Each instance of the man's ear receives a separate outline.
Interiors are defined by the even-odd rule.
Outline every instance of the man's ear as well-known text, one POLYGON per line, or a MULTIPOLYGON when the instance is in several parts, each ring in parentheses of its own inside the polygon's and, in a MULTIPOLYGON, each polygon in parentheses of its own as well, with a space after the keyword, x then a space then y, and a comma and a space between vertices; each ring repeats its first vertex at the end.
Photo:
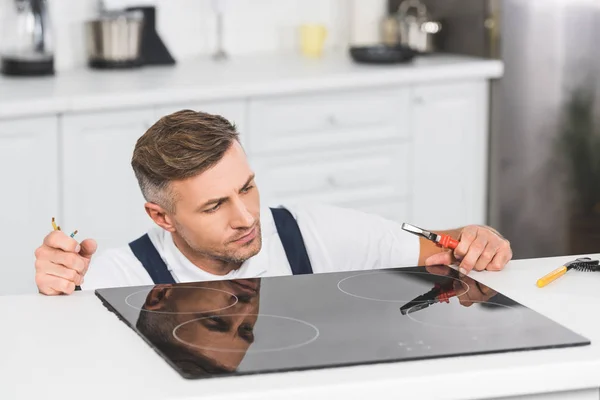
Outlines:
POLYGON ((175 230, 172 220, 165 209, 158 205, 150 202, 145 202, 145 208, 146 212, 155 223, 164 229, 170 232, 174 232, 175 230))
POLYGON ((153 311, 157 311, 164 308, 166 302, 170 296, 172 292, 173 284, 161 284, 153 287, 147 296, 143 309, 153 311))

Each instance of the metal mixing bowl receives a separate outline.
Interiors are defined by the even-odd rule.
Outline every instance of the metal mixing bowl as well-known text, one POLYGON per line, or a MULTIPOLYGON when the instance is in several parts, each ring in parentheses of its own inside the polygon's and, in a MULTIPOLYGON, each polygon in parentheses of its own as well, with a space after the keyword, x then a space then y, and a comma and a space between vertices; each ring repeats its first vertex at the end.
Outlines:
POLYGON ((143 13, 134 11, 118 12, 105 13, 98 19, 87 21, 85 25, 87 50, 88 60, 91 67, 100 68, 108 68, 131 67, 140 65, 141 61, 141 49, 143 22, 143 13))

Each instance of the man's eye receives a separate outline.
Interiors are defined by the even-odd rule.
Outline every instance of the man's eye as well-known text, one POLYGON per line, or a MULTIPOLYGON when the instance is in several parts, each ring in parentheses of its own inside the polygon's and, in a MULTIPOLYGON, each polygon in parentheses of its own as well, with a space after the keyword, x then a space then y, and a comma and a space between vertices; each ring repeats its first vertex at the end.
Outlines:
POLYGON ((214 212, 218 210, 220 206, 220 203, 217 203, 215 206, 209 209, 205 210, 205 212, 210 213, 214 212))
POLYGON ((242 192, 245 193, 249 192, 254 186, 251 185, 251 186, 246 187, 242 189, 242 192))

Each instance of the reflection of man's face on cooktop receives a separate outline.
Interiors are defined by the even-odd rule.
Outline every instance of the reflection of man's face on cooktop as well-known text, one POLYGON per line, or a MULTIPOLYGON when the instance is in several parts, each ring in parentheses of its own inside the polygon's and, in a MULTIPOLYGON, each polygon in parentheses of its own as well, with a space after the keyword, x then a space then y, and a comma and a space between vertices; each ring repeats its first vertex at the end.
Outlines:
POLYGON ((108 307, 116 313, 142 337, 175 369, 185 378, 201 378, 401 361, 573 346, 589 344, 588 340, 488 287, 445 266, 434 266, 320 274, 225 281, 101 289, 95 292, 108 307))
POLYGON ((254 341, 253 331, 259 309, 260 280, 256 279, 173 285, 157 285, 148 294, 137 323, 138 330, 156 344, 159 350, 163 347, 182 363, 189 365, 194 358, 202 361, 206 368, 211 367, 217 370, 234 371, 242 360, 247 349, 254 341))

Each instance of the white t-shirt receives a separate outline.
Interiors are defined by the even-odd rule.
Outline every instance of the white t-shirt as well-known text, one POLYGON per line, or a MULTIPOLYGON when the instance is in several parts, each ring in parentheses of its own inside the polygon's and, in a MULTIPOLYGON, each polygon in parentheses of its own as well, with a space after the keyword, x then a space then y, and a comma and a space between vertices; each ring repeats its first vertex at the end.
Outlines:
MULTIPOLYGON (((402 230, 400 224, 378 216, 354 210, 326 205, 308 205, 285 206, 294 216, 298 223, 314 273, 365 270, 402 266, 417 266, 420 249, 418 237, 402 230)), ((291 275, 292 271, 281 242, 270 210, 265 208, 261 210, 262 248, 258 254, 244 262, 240 268, 225 275, 214 275, 203 270, 191 263, 176 247, 170 233, 157 226, 148 231, 150 239, 173 276, 176 282, 193 282, 215 280, 291 275)), ((83 290, 111 287, 147 285, 153 285, 152 279, 128 246, 124 244, 122 248, 110 249, 94 256, 82 286, 83 290)))

